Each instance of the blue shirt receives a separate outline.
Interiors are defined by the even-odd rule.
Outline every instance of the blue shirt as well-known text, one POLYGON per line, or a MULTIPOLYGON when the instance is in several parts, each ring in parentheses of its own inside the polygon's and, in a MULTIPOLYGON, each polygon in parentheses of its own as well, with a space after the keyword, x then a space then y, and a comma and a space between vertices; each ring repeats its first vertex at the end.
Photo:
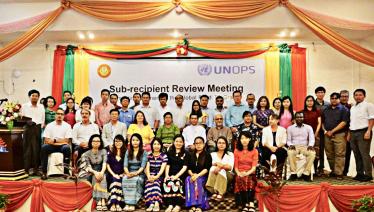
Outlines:
POLYGON ((131 109, 127 109, 125 112, 122 108, 118 111, 120 112, 119 117, 119 121, 126 124, 126 125, 128 129, 131 123, 132 125, 135 115, 135 111, 131 109))
POLYGON ((241 104, 239 106, 234 104, 229 107, 226 113, 225 118, 226 126, 230 127, 238 125, 244 122, 242 117, 244 112, 249 110, 248 106, 241 104))

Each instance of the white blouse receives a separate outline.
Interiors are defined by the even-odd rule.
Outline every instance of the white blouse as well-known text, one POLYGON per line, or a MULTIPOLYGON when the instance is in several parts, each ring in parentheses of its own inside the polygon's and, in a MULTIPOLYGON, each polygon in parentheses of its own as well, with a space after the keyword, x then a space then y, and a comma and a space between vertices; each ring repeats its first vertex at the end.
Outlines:
MULTIPOLYGON (((212 164, 219 162, 225 164, 225 165, 229 165, 231 166, 231 170, 228 171, 232 171, 232 170, 234 166, 234 154, 231 152, 227 152, 227 154, 224 154, 223 158, 218 157, 218 156, 217 152, 212 152, 214 153, 211 153, 212 160, 212 164)), ((226 178, 226 170, 222 169, 219 173, 221 175, 226 178)), ((212 166, 210 170, 210 172, 213 172, 216 167, 217 166, 212 166)))

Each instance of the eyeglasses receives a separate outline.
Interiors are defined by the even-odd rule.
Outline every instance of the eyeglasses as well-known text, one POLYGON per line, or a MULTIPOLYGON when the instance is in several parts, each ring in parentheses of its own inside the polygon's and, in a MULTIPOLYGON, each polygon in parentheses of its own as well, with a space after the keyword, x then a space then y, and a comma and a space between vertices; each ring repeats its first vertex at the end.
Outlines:
POLYGON ((64 113, 56 113, 56 115, 64 115, 64 113))
POLYGON ((333 99, 339 99, 335 97, 329 99, 335 100, 333 99))

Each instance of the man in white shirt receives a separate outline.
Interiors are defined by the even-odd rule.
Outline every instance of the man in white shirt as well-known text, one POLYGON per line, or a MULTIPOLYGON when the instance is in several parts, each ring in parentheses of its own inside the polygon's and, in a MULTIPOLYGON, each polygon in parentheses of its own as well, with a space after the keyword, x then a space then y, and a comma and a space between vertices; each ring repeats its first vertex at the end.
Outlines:
POLYGON ((185 145, 186 149, 191 151, 194 150, 194 139, 199 136, 201 136, 206 142, 206 132, 205 128, 200 125, 198 125, 198 119, 197 115, 191 114, 190 117, 190 122, 191 124, 185 128, 184 129, 182 134, 185 139, 185 145))
POLYGON ((134 108, 135 112, 139 111, 139 110, 143 112, 147 121, 152 129, 155 130, 159 127, 159 122, 161 118, 159 113, 157 109, 154 107, 150 106, 150 101, 151 97, 149 92, 143 92, 142 95, 142 104, 141 104, 134 108))
POLYGON ((102 138, 104 143, 104 147, 110 148, 113 144, 114 139, 116 135, 121 134, 125 139, 127 135, 127 128, 126 124, 119 121, 119 112, 117 109, 113 109, 110 111, 110 115, 111 119, 110 122, 104 125, 102 134, 102 138))
POLYGON ((360 181, 368 181, 372 180, 372 165, 370 155, 369 156, 372 137, 372 130, 374 123, 374 105, 365 101, 366 93, 365 89, 356 89, 354 92, 354 98, 356 102, 351 108, 350 113, 350 123, 348 137, 355 158, 356 164, 357 176, 353 179, 360 181))
MULTIPOLYGON (((162 117, 163 117, 166 112, 171 112, 171 108, 167 105, 168 98, 168 94, 166 93, 160 93, 158 97, 159 99, 160 104, 158 108, 159 116, 162 117)), ((160 121, 159 126, 161 126, 165 123, 164 122, 163 118, 160 118, 160 121)))
POLYGON ((184 100, 184 98, 182 95, 178 94, 179 95, 175 96, 175 101, 176 107, 172 109, 173 119, 174 124, 176 124, 181 131, 182 131, 185 126, 186 126, 187 121, 186 116, 187 112, 183 104, 184 100))
POLYGON ((94 123, 90 121, 90 116, 91 111, 87 109, 82 109, 80 112, 82 119, 82 121, 75 124, 73 128, 72 135, 72 140, 74 152, 73 159, 73 165, 76 165, 77 160, 79 160, 80 156, 89 149, 88 146, 88 142, 90 137, 95 134, 100 134, 99 131, 99 127, 94 123))
MULTIPOLYGON (((63 154, 63 158, 64 164, 70 164, 70 160, 71 152, 70 145, 72 134, 71 126, 63 120, 64 116, 64 112, 60 107, 56 112, 55 121, 48 124, 44 131, 43 138, 44 136, 44 144, 42 145, 41 152, 42 174, 41 179, 43 180, 47 179, 47 174, 46 176, 47 171, 48 159, 49 154, 57 152, 61 152, 63 154)), ((69 170, 65 167, 64 172, 65 174, 69 175, 69 170)))
POLYGON ((30 90, 28 94, 30 102, 23 104, 21 108, 21 113, 23 116, 31 118, 31 121, 27 122, 23 135, 23 152, 24 166, 26 173, 29 173, 29 169, 32 167, 34 172, 30 175, 37 175, 40 162, 41 133, 41 128, 45 127, 44 126, 45 118, 45 110, 43 105, 38 104, 40 95, 39 91, 35 90, 30 90))

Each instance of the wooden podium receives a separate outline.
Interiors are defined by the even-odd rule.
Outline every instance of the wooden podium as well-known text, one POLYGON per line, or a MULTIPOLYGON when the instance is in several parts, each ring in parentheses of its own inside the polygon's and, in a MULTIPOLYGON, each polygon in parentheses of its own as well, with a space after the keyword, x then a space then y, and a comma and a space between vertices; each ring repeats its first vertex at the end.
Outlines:
POLYGON ((23 118, 14 122, 14 128, 10 132, 5 126, 0 128, 0 137, 5 145, 0 145, 0 180, 18 180, 29 177, 27 173, 26 175, 24 168, 23 155, 23 137, 24 127, 25 123, 31 119, 24 117, 23 118))

